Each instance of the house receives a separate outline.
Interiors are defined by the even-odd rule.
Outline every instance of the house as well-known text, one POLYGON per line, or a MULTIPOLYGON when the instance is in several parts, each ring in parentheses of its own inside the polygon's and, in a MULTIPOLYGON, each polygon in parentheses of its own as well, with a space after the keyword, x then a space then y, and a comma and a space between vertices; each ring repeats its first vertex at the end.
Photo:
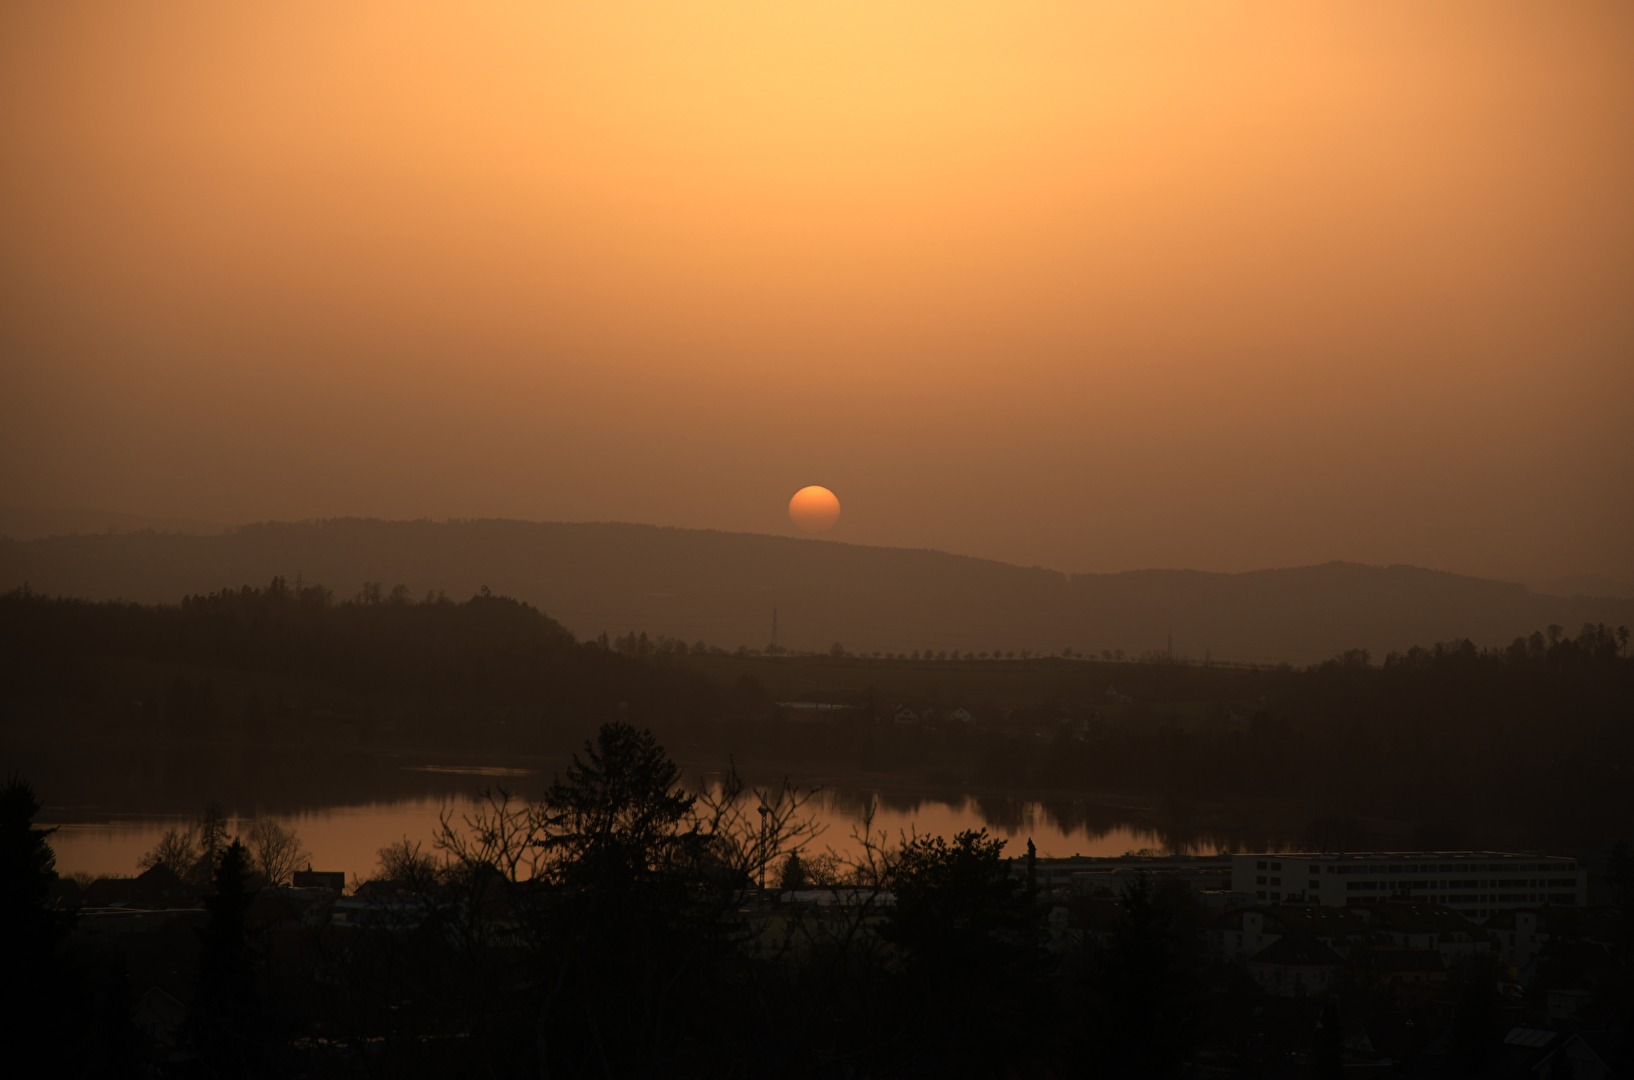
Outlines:
POLYGON ((779 718, 785 723, 811 723, 835 721, 845 719, 854 719, 861 716, 863 711, 859 706, 824 702, 802 701, 785 701, 775 703, 779 718))
POLYGON ((165 1059, 174 1059, 182 1051, 184 1044, 184 1028, 188 1013, 187 1005, 159 986, 152 986, 139 997, 131 1011, 131 1018, 135 1026, 146 1035, 148 1041, 165 1059))
POLYGON ((345 883, 345 875, 343 871, 314 871, 309 866, 306 870, 294 872, 292 882, 294 888, 316 888, 327 889, 336 893, 344 893, 345 883))
POLYGON ((1047 920, 1050 948, 1058 952, 1087 944, 1103 945, 1110 941, 1117 930, 1122 914, 1122 904, 1119 900, 1108 897, 1074 895, 1050 909, 1047 920))
POLYGON ((1625 1031, 1585 1031, 1565 1035, 1545 1062, 1557 1076, 1568 1076, 1578 1080, 1610 1080, 1614 1077, 1626 1077, 1634 1073, 1634 1037, 1625 1031))
POLYGON ((73 928, 77 938, 110 940, 141 936, 158 939, 174 931, 176 927, 202 927, 208 919, 208 912, 203 907, 157 908, 130 906, 111 906, 82 909, 73 928))
POLYGON ((82 887, 73 878, 58 876, 52 880, 46 898, 47 906, 59 909, 75 909, 82 906, 82 887))
POLYGON ((1292 935, 1317 939, 1342 957, 1356 943, 1366 939, 1368 932, 1367 925, 1357 913, 1311 905, 1280 905, 1272 907, 1243 907, 1229 910, 1212 924, 1207 931, 1211 952, 1219 959, 1226 961, 1251 958, 1275 942, 1292 935))
POLYGON ((340 893, 326 888, 277 886, 260 889, 252 899, 246 918, 250 925, 260 927, 298 925, 311 926, 323 921, 340 893))
POLYGON ((199 899, 199 891, 186 883, 164 863, 157 863, 135 878, 99 878, 84 889, 81 899, 81 906, 88 909, 103 908, 136 908, 154 910, 194 907, 199 899))
POLYGON ((1373 984, 1395 987, 1418 985, 1443 984, 1446 980, 1446 966, 1441 954, 1433 950, 1380 945, 1358 945, 1350 950, 1347 963, 1352 973, 1373 984))
POLYGON ((1499 912, 1483 924, 1496 940, 1503 962, 1519 972, 1527 971, 1553 942, 1592 942, 1609 947, 1616 940, 1616 917, 1610 909, 1545 906, 1499 912))
POLYGON ((917 725, 922 720, 918 713, 906 706, 902 706, 892 717, 892 721, 895 725, 904 726, 917 725))
POLYGON ((1247 963, 1248 974, 1267 992, 1280 997, 1316 996, 1325 993, 1334 983, 1345 962, 1334 950, 1312 934, 1293 934, 1279 938, 1252 956, 1247 963))
POLYGON ((1483 928, 1475 925, 1457 911, 1440 905, 1405 902, 1393 902, 1376 905, 1356 905, 1351 910, 1358 912, 1371 930, 1370 941, 1402 949, 1428 950, 1440 955, 1443 966, 1462 958, 1492 950, 1492 936, 1483 928))
MULTIPOLYGON (((1497 1078, 1533 1078, 1570 1077, 1574 1080, 1602 1080, 1629 1075, 1630 1062, 1627 1036, 1609 1032, 1569 1032, 1527 1027, 1509 1028, 1482 1075, 1497 1078)), ((1464 1074, 1457 1061, 1453 1037, 1450 1032, 1425 1049, 1422 1055, 1408 1064, 1408 1076, 1447 1076, 1464 1074)))

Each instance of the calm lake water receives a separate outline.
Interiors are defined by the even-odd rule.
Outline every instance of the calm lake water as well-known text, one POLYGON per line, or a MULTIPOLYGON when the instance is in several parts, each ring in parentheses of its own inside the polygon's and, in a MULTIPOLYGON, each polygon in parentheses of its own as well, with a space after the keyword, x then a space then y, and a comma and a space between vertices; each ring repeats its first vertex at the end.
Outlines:
MULTIPOLYGON (((871 828, 894 841, 904 833, 952 835, 964 829, 987 827, 990 833, 1007 840, 1006 853, 1022 854, 1030 837, 1042 855, 1116 855, 1144 848, 1165 849, 1168 842, 1160 831, 1122 824, 1103 829, 1059 821, 1038 800, 1006 799, 1001 807, 974 797, 928 799, 910 807, 876 804, 871 828)), ((294 814, 269 815, 298 833, 315 869, 344 870, 350 882, 373 876, 379 848, 403 838, 430 846, 445 811, 457 820, 477 805, 470 796, 439 796, 363 804, 329 806, 294 814)), ((166 829, 190 823, 190 816, 136 816, 100 821, 43 821, 71 816, 48 808, 40 824, 58 827, 52 838, 59 873, 109 876, 135 873, 140 855, 153 847, 166 829)), ((832 850, 843 857, 859 853, 864 801, 856 794, 823 792, 806 807, 822 831, 809 848, 816 851, 832 850)), ((1219 844, 1207 840, 1183 848, 1199 854, 1219 850, 1219 844)), ((232 818, 234 832, 246 831, 251 817, 232 818)))
MULTIPOLYGON (((404 838, 430 846, 444 812, 458 819, 473 810, 484 788, 501 784, 525 800, 540 796, 561 764, 538 764, 525 768, 427 762, 402 755, 273 753, 207 746, 180 749, 133 746, 93 761, 80 754, 35 752, 20 764, 46 804, 38 824, 57 827, 51 837, 60 874, 120 875, 136 873, 139 856, 153 847, 166 829, 195 822, 206 803, 217 801, 240 832, 256 817, 271 817, 298 833, 315 869, 345 871, 350 882, 375 875, 378 849, 404 838)), ((1140 848, 1205 854, 1255 843, 1254 837, 1210 835, 1206 829, 1174 827, 1142 800, 934 791, 908 785, 796 781, 797 786, 821 786, 804 808, 823 831, 810 848, 851 857, 861 848, 856 835, 871 807, 873 832, 894 840, 907 833, 951 835, 963 829, 982 828, 1007 841, 1007 854, 1022 855, 1030 837, 1042 856, 1117 855, 1140 848)), ((707 774, 688 774, 692 791, 708 782, 707 774)))

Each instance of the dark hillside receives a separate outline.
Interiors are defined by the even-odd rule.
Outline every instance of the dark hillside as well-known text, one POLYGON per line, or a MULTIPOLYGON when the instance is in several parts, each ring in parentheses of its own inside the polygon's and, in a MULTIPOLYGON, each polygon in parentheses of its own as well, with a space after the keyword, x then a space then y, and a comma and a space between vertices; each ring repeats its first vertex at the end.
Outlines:
POLYGON ((83 722, 102 734, 176 739, 337 737, 344 730, 389 742, 505 745, 515 749, 555 748, 560 733, 621 716, 649 722, 699 718, 715 711, 714 699, 701 680, 574 640, 564 629, 531 606, 484 591, 459 604, 445 598, 417 602, 375 595, 338 604, 322 586, 292 587, 277 578, 265 589, 246 587, 184 598, 178 606, 56 600, 19 590, 0 596, 0 671, 7 692, 0 698, 0 729, 14 724, 77 731, 83 722))

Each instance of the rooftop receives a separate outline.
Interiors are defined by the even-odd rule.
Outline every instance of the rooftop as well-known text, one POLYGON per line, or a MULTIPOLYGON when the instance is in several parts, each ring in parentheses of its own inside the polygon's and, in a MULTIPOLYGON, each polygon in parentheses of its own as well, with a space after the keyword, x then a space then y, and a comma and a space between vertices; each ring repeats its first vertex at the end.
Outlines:
POLYGON ((1252 964, 1268 964, 1286 966, 1317 966, 1338 967, 1344 963, 1343 959, 1329 947, 1314 936, 1302 935, 1289 935, 1280 938, 1260 950, 1248 961, 1252 964))

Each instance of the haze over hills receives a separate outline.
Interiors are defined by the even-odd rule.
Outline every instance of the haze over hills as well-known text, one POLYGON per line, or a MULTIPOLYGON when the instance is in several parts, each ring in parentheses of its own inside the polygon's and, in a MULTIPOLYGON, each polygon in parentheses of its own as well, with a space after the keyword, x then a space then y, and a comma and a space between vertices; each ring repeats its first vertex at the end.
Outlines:
POLYGON ((414 598, 439 590, 461 599, 483 587, 536 604, 582 638, 638 631, 731 648, 769 644, 777 609, 779 644, 786 648, 900 652, 924 650, 1141 653, 1167 650, 1196 659, 1307 663, 1360 647, 1375 654, 1464 636, 1487 647, 1556 623, 1572 633, 1583 623, 1634 624, 1634 600, 1538 595, 1525 587, 1412 567, 1375 567, 1346 563, 1232 574, 1177 570, 1072 575, 932 551, 872 547, 761 535, 622 524, 338 520, 247 525, 218 535, 136 532, 0 540, 0 587, 98 599, 174 602, 185 595, 266 582, 277 575, 326 585, 346 597, 375 582, 387 593, 401 583, 414 598))
POLYGON ((126 532, 146 530, 192 534, 213 534, 228 531, 232 526, 226 523, 187 518, 147 516, 87 507, 51 508, 0 506, 0 535, 20 539, 36 539, 54 536, 93 532, 126 532))

